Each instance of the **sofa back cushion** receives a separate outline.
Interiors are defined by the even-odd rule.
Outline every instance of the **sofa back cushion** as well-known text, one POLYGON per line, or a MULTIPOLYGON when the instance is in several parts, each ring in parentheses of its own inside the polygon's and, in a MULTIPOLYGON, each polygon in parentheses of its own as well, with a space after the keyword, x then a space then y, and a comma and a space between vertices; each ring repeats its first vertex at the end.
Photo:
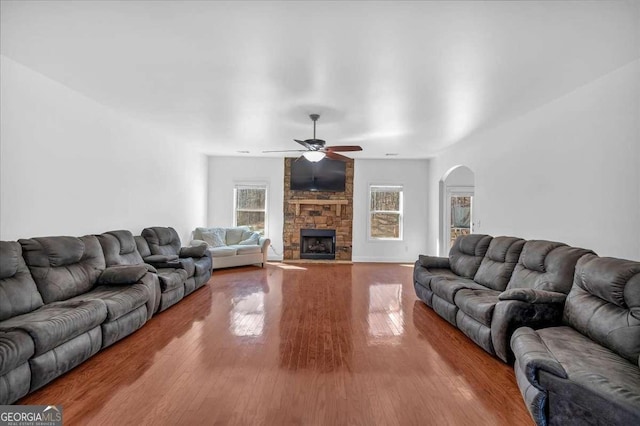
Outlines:
POLYGON ((61 236, 57 237, 45 237, 19 240, 23 251, 23 256, 45 304, 63 300, 88 292, 94 285, 105 267, 105 259, 100 245, 96 236, 72 237, 61 236))
POLYGON ((139 253, 143 259, 148 257, 152 255, 148 244, 146 240, 141 236, 135 236, 134 238, 136 245, 137 249, 139 253))
POLYGON ((198 227, 194 232, 194 239, 201 240, 206 242, 208 246, 213 247, 221 247, 226 246, 226 228, 222 228, 218 227, 214 228, 206 228, 198 227))
POLYGON ((244 240, 243 236, 248 232, 250 232, 250 228, 247 226, 240 226, 238 227, 226 228, 226 245, 235 245, 239 243, 244 240))
POLYGON ((456 274, 463 277, 471 279, 475 276, 482 261, 486 253, 492 238, 491 236, 479 234, 472 234, 458 237, 454 243, 449 253, 450 265, 451 270, 456 274))
POLYGON ((493 238, 490 243, 488 249, 474 278, 476 282, 494 290, 501 291, 505 290, 520 256, 525 240, 519 238, 502 236, 493 238))
POLYGON ((16 242, 0 241, 0 321, 35 310, 43 305, 43 301, 29 270, 22 256, 22 250, 20 244, 16 242))
POLYGON ((640 262, 611 258, 602 258, 591 254, 583 257, 577 262, 572 288, 567 298, 563 315, 564 322, 586 336, 632 362, 637 364, 640 353, 640 262))
POLYGON ((141 234, 146 240, 153 255, 178 255, 181 247, 181 241, 175 229, 171 227, 152 227, 143 229, 141 234))
POLYGON ((115 231, 110 231, 97 236, 103 251, 106 263, 106 266, 127 265, 137 265, 143 263, 142 257, 138 251, 134 237, 130 231, 126 230, 119 230, 115 231))
POLYGON ((506 289, 528 288, 558 292, 567 294, 572 285, 576 262, 581 257, 593 251, 568 246, 564 243, 541 240, 532 240, 525 243, 514 271, 506 289))

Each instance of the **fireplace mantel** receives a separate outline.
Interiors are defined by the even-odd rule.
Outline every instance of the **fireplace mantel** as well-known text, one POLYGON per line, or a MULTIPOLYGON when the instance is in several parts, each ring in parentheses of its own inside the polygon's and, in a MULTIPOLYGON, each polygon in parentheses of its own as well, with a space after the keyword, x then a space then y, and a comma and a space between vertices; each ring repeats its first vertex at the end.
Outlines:
POLYGON ((348 205, 348 200, 344 199, 340 200, 311 199, 298 199, 288 201, 289 204, 295 205, 295 213, 297 217, 300 213, 300 205, 336 205, 336 215, 339 217, 341 214, 341 205, 348 205))

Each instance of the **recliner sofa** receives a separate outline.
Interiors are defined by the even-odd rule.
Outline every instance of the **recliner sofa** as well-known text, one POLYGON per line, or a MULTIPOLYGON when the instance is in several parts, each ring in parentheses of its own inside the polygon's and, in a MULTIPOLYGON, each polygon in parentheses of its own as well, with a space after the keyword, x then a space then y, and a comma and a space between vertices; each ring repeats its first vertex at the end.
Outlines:
POLYGON ((535 330, 526 326, 516 330, 511 339, 511 346, 515 355, 515 371, 517 382, 528 409, 537 425, 592 425, 601 424, 640 425, 640 262, 610 258, 601 258, 589 253, 577 262, 573 283, 565 304, 562 323, 557 326, 535 330))
POLYGON ((449 258, 421 256, 414 266, 414 286, 417 296, 451 324, 455 326, 486 351, 507 362, 513 358, 509 344, 512 333, 519 327, 527 325, 536 328, 557 324, 561 319, 564 300, 571 286, 575 265, 579 258, 592 251, 568 246, 562 243, 536 240, 528 241, 513 237, 494 237, 478 234, 458 237, 451 249, 449 258))

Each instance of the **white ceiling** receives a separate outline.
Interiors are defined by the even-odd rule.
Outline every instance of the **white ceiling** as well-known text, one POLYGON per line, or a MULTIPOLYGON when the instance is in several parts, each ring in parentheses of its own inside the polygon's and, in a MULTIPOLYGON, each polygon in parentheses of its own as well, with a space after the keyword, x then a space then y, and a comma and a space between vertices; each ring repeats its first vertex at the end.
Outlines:
POLYGON ((331 144, 360 144, 366 150, 353 158, 384 158, 386 153, 398 153, 398 158, 424 158, 482 128, 487 127, 534 109, 640 57, 640 8, 638 2, 257 2, 128 1, 124 2, 1 1, 1 50, 2 54, 131 117, 150 122, 211 154, 237 155, 237 150, 256 155, 267 149, 298 149, 292 138, 311 138, 312 128, 308 113, 321 113, 317 135, 331 144))

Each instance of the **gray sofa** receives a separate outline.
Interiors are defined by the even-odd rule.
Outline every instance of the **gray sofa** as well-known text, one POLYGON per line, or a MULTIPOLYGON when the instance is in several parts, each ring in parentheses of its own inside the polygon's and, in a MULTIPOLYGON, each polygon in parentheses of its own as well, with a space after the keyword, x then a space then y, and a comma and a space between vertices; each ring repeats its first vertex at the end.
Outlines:
POLYGON ((417 296, 450 323, 458 328, 483 349, 508 363, 513 357, 509 344, 512 333, 519 327, 526 326, 537 328, 558 324, 561 319, 565 297, 571 286, 575 265, 578 259, 591 251, 572 247, 557 242, 533 240, 527 241, 512 237, 494 237, 478 234, 459 237, 452 247, 448 258, 442 257, 421 256, 414 266, 414 286, 417 296))
POLYGON ((138 249, 142 255, 144 261, 158 267, 165 268, 184 269, 188 276, 184 282, 184 297, 208 282, 211 276, 212 267, 211 256, 205 245, 197 244, 187 247, 182 247, 179 236, 173 227, 151 227, 143 229, 141 236, 145 241, 138 240, 138 249))
POLYGON ((78 237, 53 237, 26 239, 18 242, 0 242, 0 388, 0 404, 11 403, 30 392, 37 389, 86 360, 101 349, 110 345, 141 327, 149 317, 154 279, 144 266, 120 266, 107 268, 101 247, 95 236, 78 237))
POLYGON ((270 239, 262 236, 258 233, 250 230, 248 226, 241 226, 227 228, 219 227, 209 228, 199 227, 194 230, 192 244, 206 244, 211 255, 212 259, 212 268, 215 269, 239 266, 259 264, 261 267, 267 262, 268 250, 270 243, 270 239))
POLYGON ((562 322, 559 326, 534 330, 526 326, 517 330, 510 341, 516 359, 514 367, 518 384, 528 409, 537 425, 594 425, 599 424, 640 425, 640 262, 586 255, 578 261, 572 287, 566 300, 562 322))

